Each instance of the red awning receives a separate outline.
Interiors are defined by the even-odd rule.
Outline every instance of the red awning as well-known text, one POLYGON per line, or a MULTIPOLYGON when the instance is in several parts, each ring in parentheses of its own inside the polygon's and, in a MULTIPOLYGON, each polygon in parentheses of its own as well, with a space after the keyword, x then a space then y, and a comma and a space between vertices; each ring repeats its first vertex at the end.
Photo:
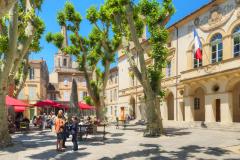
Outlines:
POLYGON ((26 109, 26 107, 20 106, 14 106, 14 111, 17 112, 24 112, 26 109))
POLYGON ((21 101, 16 99, 9 96, 6 96, 6 105, 9 106, 20 106, 24 107, 29 106, 29 105, 21 101))
POLYGON ((36 102, 38 103, 34 104, 34 106, 41 107, 50 106, 58 108, 63 108, 67 109, 69 107, 65 105, 63 105, 61 104, 52 100, 47 99, 47 100, 36 102))
POLYGON ((84 103, 80 102, 78 104, 80 109, 83 110, 94 110, 95 108, 94 107, 84 103))
POLYGON ((14 107, 14 111, 17 112, 23 112, 27 109, 24 107, 28 106, 29 106, 29 105, 21 101, 16 99, 9 96, 6 96, 6 104, 8 107, 13 106, 14 107))

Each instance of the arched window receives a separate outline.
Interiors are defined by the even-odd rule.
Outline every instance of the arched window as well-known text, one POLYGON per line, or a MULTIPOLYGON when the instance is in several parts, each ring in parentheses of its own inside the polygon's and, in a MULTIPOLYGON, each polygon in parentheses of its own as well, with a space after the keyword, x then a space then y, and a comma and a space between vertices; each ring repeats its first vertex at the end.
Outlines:
POLYGON ((196 55, 195 51, 194 46, 192 47, 193 53, 192 55, 193 59, 193 67, 196 68, 203 66, 202 65, 202 58, 201 60, 197 59, 196 60, 196 55))
POLYGON ((212 59, 211 57, 212 63, 213 63, 222 61, 223 53, 223 48, 222 39, 222 35, 218 33, 219 34, 214 35, 211 39, 211 45, 212 59))
POLYGON ((234 57, 236 57, 240 55, 240 25, 236 27, 235 27, 232 34, 233 36, 233 53, 234 57))

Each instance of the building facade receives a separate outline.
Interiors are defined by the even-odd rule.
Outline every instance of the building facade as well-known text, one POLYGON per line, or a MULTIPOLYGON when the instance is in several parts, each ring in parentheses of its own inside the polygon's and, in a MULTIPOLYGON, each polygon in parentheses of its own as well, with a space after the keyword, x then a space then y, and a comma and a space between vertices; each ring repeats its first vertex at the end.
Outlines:
POLYGON ((162 108, 164 118, 169 120, 188 121, 222 122, 240 122, 240 96, 239 92, 240 80, 239 46, 240 20, 239 22, 240 8, 240 1, 237 0, 221 1, 213 1, 176 23, 172 25, 169 29, 171 37, 169 46, 172 54, 169 59, 169 63, 171 63, 171 74, 165 79, 163 84, 167 91, 165 102, 162 108), (193 29, 195 28, 201 40, 203 57, 202 61, 196 60, 194 56, 194 44, 193 29))
POLYGON ((115 67, 111 69, 105 92, 105 103, 107 110, 107 116, 110 121, 113 120, 115 120, 119 115, 120 107, 119 109, 118 102, 118 89, 119 85, 118 84, 119 80, 118 73, 118 69, 119 68, 115 67))
POLYGON ((72 80, 75 79, 77 83, 78 97, 79 101, 83 101, 84 97, 87 96, 87 92, 86 83, 83 72, 79 71, 76 64, 72 63, 72 59, 70 55, 68 55, 61 53, 57 53, 55 56, 54 67, 54 71, 50 75, 50 83, 51 83, 48 90, 48 98, 53 100, 69 102, 70 100, 72 84, 72 80))
MULTIPOLYGON (((195 121, 216 122, 227 123, 240 122, 240 33, 240 0, 214 0, 200 8, 191 14, 185 17, 168 28, 170 33, 169 43, 168 45, 170 53, 166 67, 164 70, 165 74, 162 84, 166 92, 164 100, 160 107, 162 116, 164 120, 184 121, 191 122, 195 121), (193 30, 196 29, 202 44, 202 51, 203 57, 202 61, 197 60, 194 55, 194 37, 193 30)), ((130 69, 127 61, 127 57, 122 55, 121 50, 119 53, 119 104, 126 107, 130 111, 130 107, 134 108, 131 104, 133 96, 135 103, 136 118, 141 119, 141 104, 139 100, 142 95, 141 88, 136 81, 136 86, 133 87, 125 83, 132 82, 127 75, 130 69)))
MULTIPOLYGON (((47 87, 49 80, 49 74, 47 65, 45 61, 43 60, 32 60, 30 61, 29 62, 29 71, 28 76, 26 80, 25 84, 23 88, 20 92, 18 98, 27 102, 30 104, 35 104, 37 101, 46 99, 47 97, 47 87)), ((33 115, 37 115, 37 108, 30 108, 26 110, 24 114, 28 117, 32 119, 33 115)))
MULTIPOLYGON (((50 84, 48 92, 48 98, 54 100, 65 102, 69 102, 70 100, 72 84, 72 80, 75 79, 77 83, 78 97, 78 101, 83 101, 84 97, 87 96, 87 92, 86 83, 84 76, 84 73, 78 69, 78 65, 77 63, 72 61, 72 59, 71 55, 63 53, 62 51, 58 51, 58 52, 54 57, 54 70, 50 75, 50 84)), ((67 36, 66 30, 62 27, 62 34, 67 36)), ((68 43, 66 37, 64 40, 65 45, 69 44, 68 43)))

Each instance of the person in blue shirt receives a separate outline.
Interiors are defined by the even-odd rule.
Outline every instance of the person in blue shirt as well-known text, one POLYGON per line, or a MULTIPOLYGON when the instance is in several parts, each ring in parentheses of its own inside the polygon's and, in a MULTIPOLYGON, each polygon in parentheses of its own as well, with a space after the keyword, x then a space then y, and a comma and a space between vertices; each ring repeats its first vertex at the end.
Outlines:
POLYGON ((78 121, 77 117, 73 116, 72 119, 72 124, 71 131, 72 137, 73 147, 73 151, 77 151, 78 149, 77 134, 78 136, 78 121))

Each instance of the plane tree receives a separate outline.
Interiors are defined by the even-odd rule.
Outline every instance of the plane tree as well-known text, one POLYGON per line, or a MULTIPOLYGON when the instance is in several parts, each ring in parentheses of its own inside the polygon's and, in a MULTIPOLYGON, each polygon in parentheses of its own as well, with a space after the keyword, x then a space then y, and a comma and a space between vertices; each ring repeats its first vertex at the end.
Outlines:
POLYGON ((118 34, 116 26, 112 24, 112 21, 108 14, 107 9, 103 6, 98 9, 97 7, 93 6, 88 9, 86 17, 92 25, 92 29, 86 38, 80 34, 81 29, 80 26, 82 18, 79 12, 75 10, 74 5, 69 2, 67 2, 63 10, 59 11, 57 15, 57 20, 60 26, 65 29, 70 33, 70 37, 66 37, 61 33, 49 33, 46 37, 47 42, 51 42, 65 54, 70 54, 76 56, 77 61, 79 65, 79 70, 84 72, 85 79, 88 92, 96 109, 97 118, 104 121, 105 115, 105 91, 108 79, 109 78, 110 66, 114 61, 115 54, 120 44, 121 40, 121 36, 118 34), (66 39, 69 38, 71 42, 70 46, 64 44, 64 39, 66 39))
POLYGON ((45 28, 43 21, 37 16, 36 11, 39 10, 43 1, 41 0, 19 0, 11 7, 8 13, 4 16, 0 17, 0 120, 0 147, 4 147, 11 144, 11 138, 8 132, 7 113, 5 103, 5 98, 9 91, 10 86, 13 84, 18 72, 21 65, 26 56, 33 51, 38 51, 41 49, 39 41, 43 32, 45 28))
POLYGON ((174 8, 171 0, 163 0, 161 4, 155 0, 141 0, 137 3, 134 3, 133 0, 107 0, 104 5, 108 8, 108 13, 112 18, 115 22, 116 26, 118 26, 122 36, 123 40, 123 49, 128 58, 129 63, 133 73, 143 87, 144 94, 144 98, 147 109, 146 108, 147 126, 143 136, 158 136, 163 134, 163 127, 160 108, 159 102, 164 94, 163 90, 161 87, 161 80, 163 77, 162 71, 166 64, 166 60, 168 55, 168 50, 166 46, 168 38, 168 32, 165 26, 174 12, 174 8), (151 50, 148 54, 142 44, 143 39, 142 38, 143 31, 145 27, 147 28, 150 36, 148 40, 151 50), (134 60, 134 54, 129 46, 132 42, 134 45, 134 49, 138 55, 137 60, 139 61, 140 67, 137 66, 134 60), (153 64, 147 65, 146 62, 145 55, 147 55, 153 60, 153 64))

